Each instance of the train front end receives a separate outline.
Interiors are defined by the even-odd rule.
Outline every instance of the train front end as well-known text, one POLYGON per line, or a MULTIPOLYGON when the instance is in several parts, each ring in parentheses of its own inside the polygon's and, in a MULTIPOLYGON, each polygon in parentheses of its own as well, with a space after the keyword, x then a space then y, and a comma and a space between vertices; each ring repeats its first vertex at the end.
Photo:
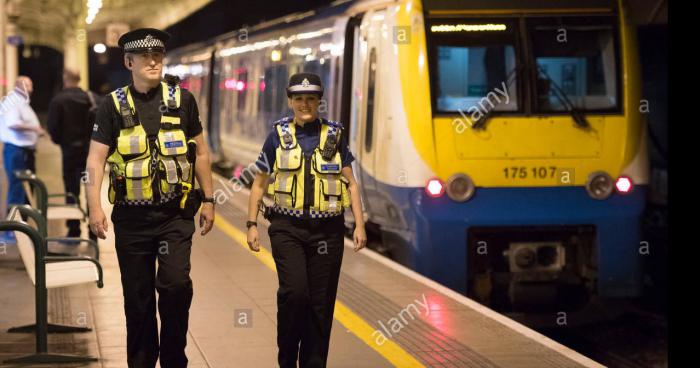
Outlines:
POLYGON ((386 242, 409 245, 395 249, 396 257, 420 272, 487 305, 506 310, 583 305, 593 297, 633 297, 641 293, 641 265, 647 244, 639 235, 647 188, 648 166, 636 40, 622 5, 611 1, 536 2, 537 6, 513 2, 460 2, 426 1, 408 3, 396 13, 396 25, 410 25, 412 42, 397 47, 403 107, 413 146, 430 170, 422 188, 409 190, 378 189, 391 197, 410 233, 385 231, 386 242))

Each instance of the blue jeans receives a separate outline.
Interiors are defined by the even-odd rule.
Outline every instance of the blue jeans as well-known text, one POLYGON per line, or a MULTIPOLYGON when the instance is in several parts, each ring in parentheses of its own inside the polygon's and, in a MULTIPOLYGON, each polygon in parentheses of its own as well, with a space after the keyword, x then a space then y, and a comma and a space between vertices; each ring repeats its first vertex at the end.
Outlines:
POLYGON ((35 163, 34 148, 17 146, 9 143, 4 143, 3 152, 3 157, 4 165, 8 181, 7 204, 8 211, 13 204, 24 204, 28 203, 25 192, 20 181, 14 176, 14 171, 19 170, 28 170, 35 171, 35 163))

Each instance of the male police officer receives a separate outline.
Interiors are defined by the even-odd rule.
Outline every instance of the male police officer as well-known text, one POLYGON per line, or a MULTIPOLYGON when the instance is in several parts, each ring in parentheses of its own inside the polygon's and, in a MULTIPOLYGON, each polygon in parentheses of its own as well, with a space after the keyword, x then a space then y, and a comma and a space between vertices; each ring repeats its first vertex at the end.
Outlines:
MULTIPOLYGON (((275 199, 274 212, 268 232, 279 279, 277 324, 278 362, 281 368, 296 367, 297 359, 301 368, 326 367, 334 307, 344 247, 344 207, 351 205, 356 227, 353 234, 355 251, 365 247, 366 241, 359 188, 349 164, 354 160, 346 144, 341 143, 342 124, 318 118, 318 109, 323 91, 320 76, 308 73, 300 73, 291 76, 287 90, 289 108, 293 109, 294 117, 277 121, 264 144, 257 164, 260 169, 273 168, 274 181, 268 189, 275 199)), ((249 199, 247 243, 252 251, 259 251, 259 239, 256 220, 260 204, 270 172, 256 174, 249 199)))
POLYGON ((87 172, 90 183, 87 190, 90 213, 90 228, 104 240, 108 224, 100 203, 100 192, 106 159, 110 164, 109 202, 115 203, 111 217, 115 230, 115 244, 120 268, 127 328, 127 351, 129 367, 154 367, 159 354, 162 368, 187 366, 185 350, 189 311, 193 293, 189 272, 192 237, 195 230, 194 214, 199 206, 193 187, 195 176, 204 194, 199 223, 204 236, 211 228, 215 219, 209 158, 196 103, 192 93, 179 87, 174 79, 166 78, 168 82, 160 82, 167 33, 154 29, 137 29, 123 35, 118 41, 125 53, 124 62, 132 74, 133 84, 113 91, 99 106, 88 157, 87 172), (155 311, 156 299, 154 288, 159 292, 158 307, 161 321, 160 348, 155 311))

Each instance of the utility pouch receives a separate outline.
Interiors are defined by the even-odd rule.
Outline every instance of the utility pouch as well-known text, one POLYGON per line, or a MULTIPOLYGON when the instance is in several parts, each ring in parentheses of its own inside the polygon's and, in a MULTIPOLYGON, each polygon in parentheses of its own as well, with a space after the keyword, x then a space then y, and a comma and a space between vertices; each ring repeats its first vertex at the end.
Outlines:
POLYGON ((196 214, 199 210, 201 206, 204 195, 202 188, 198 188, 190 191, 185 202, 184 206, 181 210, 182 212, 182 216, 189 219, 194 218, 196 214))
POLYGON ((129 106, 125 104, 121 104, 120 107, 120 114, 122 118, 122 129, 133 128, 136 124, 133 115, 129 106))

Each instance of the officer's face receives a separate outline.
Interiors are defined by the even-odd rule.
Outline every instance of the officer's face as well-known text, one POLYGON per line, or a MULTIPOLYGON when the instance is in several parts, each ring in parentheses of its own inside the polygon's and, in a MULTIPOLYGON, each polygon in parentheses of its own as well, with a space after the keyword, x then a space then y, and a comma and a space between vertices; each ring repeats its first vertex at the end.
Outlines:
POLYGON ((318 95, 314 94, 297 94, 290 97, 288 102, 289 106, 294 112, 295 119, 305 122, 314 121, 318 116, 318 110, 320 103, 320 99, 318 95))
POLYGON ((162 67, 164 55, 163 52, 155 51, 151 52, 131 54, 132 63, 129 67, 129 61, 125 58, 126 67, 131 70, 135 78, 152 81, 159 81, 161 78, 162 67))

